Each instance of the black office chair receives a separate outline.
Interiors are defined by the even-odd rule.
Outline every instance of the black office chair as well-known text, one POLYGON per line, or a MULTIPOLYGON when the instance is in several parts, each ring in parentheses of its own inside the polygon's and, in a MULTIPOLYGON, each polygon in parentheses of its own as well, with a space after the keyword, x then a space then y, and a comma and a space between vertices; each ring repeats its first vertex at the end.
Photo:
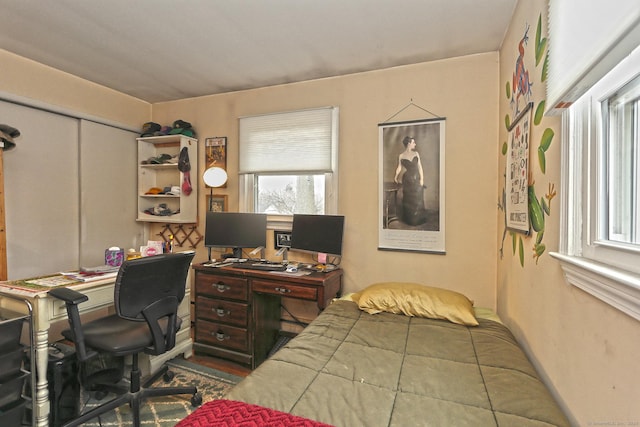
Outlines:
POLYGON ((132 366, 129 386, 113 399, 69 422, 64 426, 76 426, 125 404, 131 405, 134 426, 140 426, 140 404, 145 397, 181 394, 192 394, 191 402, 194 407, 202 403, 202 398, 195 387, 148 387, 164 373, 166 381, 172 378, 166 366, 142 384, 138 361, 139 353, 154 355, 164 354, 175 346, 176 334, 182 322, 177 315, 178 306, 185 296, 185 284, 191 261, 194 256, 193 252, 165 254, 125 261, 119 270, 115 285, 114 299, 116 314, 81 324, 78 305, 88 300, 88 296, 67 288, 52 289, 49 294, 65 302, 71 329, 62 332, 63 336, 74 342, 78 358, 83 365, 101 353, 122 356, 132 355, 132 366))

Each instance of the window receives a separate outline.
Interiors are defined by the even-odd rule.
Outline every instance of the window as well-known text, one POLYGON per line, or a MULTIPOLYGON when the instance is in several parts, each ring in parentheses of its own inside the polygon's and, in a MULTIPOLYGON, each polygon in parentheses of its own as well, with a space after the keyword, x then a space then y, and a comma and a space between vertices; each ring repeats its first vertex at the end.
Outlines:
POLYGON ((337 212, 337 180, 338 108, 332 107, 295 111, 240 118, 239 135, 240 211, 266 213, 271 215, 314 214, 329 214, 337 212))
POLYGON ((638 230, 638 204, 640 200, 638 196, 639 187, 638 166, 640 166, 638 128, 639 123, 640 75, 623 87, 620 91, 609 98, 603 103, 602 120, 606 133, 606 137, 604 141, 606 152, 603 158, 607 159, 605 165, 607 172, 602 190, 616 203, 607 203, 608 211, 603 212, 603 216, 606 220, 601 239, 605 241, 612 241, 624 244, 631 244, 634 249, 640 242, 640 234, 638 230))
POLYGON ((640 320, 640 75, 640 48, 637 48, 573 104, 563 115, 563 192, 565 196, 562 215, 560 253, 551 254, 561 260, 568 281, 628 314, 640 320))

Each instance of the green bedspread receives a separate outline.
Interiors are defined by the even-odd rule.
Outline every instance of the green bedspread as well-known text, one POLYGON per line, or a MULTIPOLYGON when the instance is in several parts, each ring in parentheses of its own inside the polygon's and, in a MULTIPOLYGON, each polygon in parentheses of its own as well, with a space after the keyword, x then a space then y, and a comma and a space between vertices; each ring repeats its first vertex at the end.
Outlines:
POLYGON ((300 334, 249 375, 225 397, 267 407, 341 427, 410 426, 565 426, 569 424, 508 329, 503 324, 481 318, 479 327, 467 327, 447 322, 385 313, 370 315, 359 310, 356 304, 346 301, 335 301, 300 334))

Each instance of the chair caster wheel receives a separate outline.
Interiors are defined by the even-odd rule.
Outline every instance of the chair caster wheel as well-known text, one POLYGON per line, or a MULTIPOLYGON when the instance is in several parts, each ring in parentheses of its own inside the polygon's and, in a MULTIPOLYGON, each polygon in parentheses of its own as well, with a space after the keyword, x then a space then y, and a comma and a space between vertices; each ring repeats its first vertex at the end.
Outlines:
POLYGON ((197 392, 191 397, 191 404, 193 407, 197 407, 201 405, 203 400, 201 393, 197 392))
POLYGON ((98 390, 93 392, 93 398, 99 401, 100 400, 104 399, 107 395, 108 394, 106 391, 100 390, 98 390))
POLYGON ((166 384, 172 381, 175 376, 175 373, 171 371, 168 371, 164 373, 163 378, 166 384))

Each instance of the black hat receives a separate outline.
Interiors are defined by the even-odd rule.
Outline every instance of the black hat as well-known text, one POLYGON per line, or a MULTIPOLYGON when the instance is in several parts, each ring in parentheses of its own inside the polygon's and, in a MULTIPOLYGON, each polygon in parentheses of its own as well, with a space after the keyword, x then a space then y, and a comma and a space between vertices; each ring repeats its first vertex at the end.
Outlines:
POLYGON ((6 151, 14 148, 16 144, 15 143, 13 138, 20 136, 20 131, 10 126, 4 124, 0 124, 0 140, 2 143, 2 150, 6 151))
POLYGON ((0 124, 0 132, 2 132, 8 135, 12 138, 16 138, 16 137, 20 136, 20 131, 17 129, 5 124, 0 124))
POLYGON ((156 133, 161 131, 162 128, 160 124, 153 122, 146 122, 142 127, 142 132, 140 136, 143 137, 156 136, 156 133))

